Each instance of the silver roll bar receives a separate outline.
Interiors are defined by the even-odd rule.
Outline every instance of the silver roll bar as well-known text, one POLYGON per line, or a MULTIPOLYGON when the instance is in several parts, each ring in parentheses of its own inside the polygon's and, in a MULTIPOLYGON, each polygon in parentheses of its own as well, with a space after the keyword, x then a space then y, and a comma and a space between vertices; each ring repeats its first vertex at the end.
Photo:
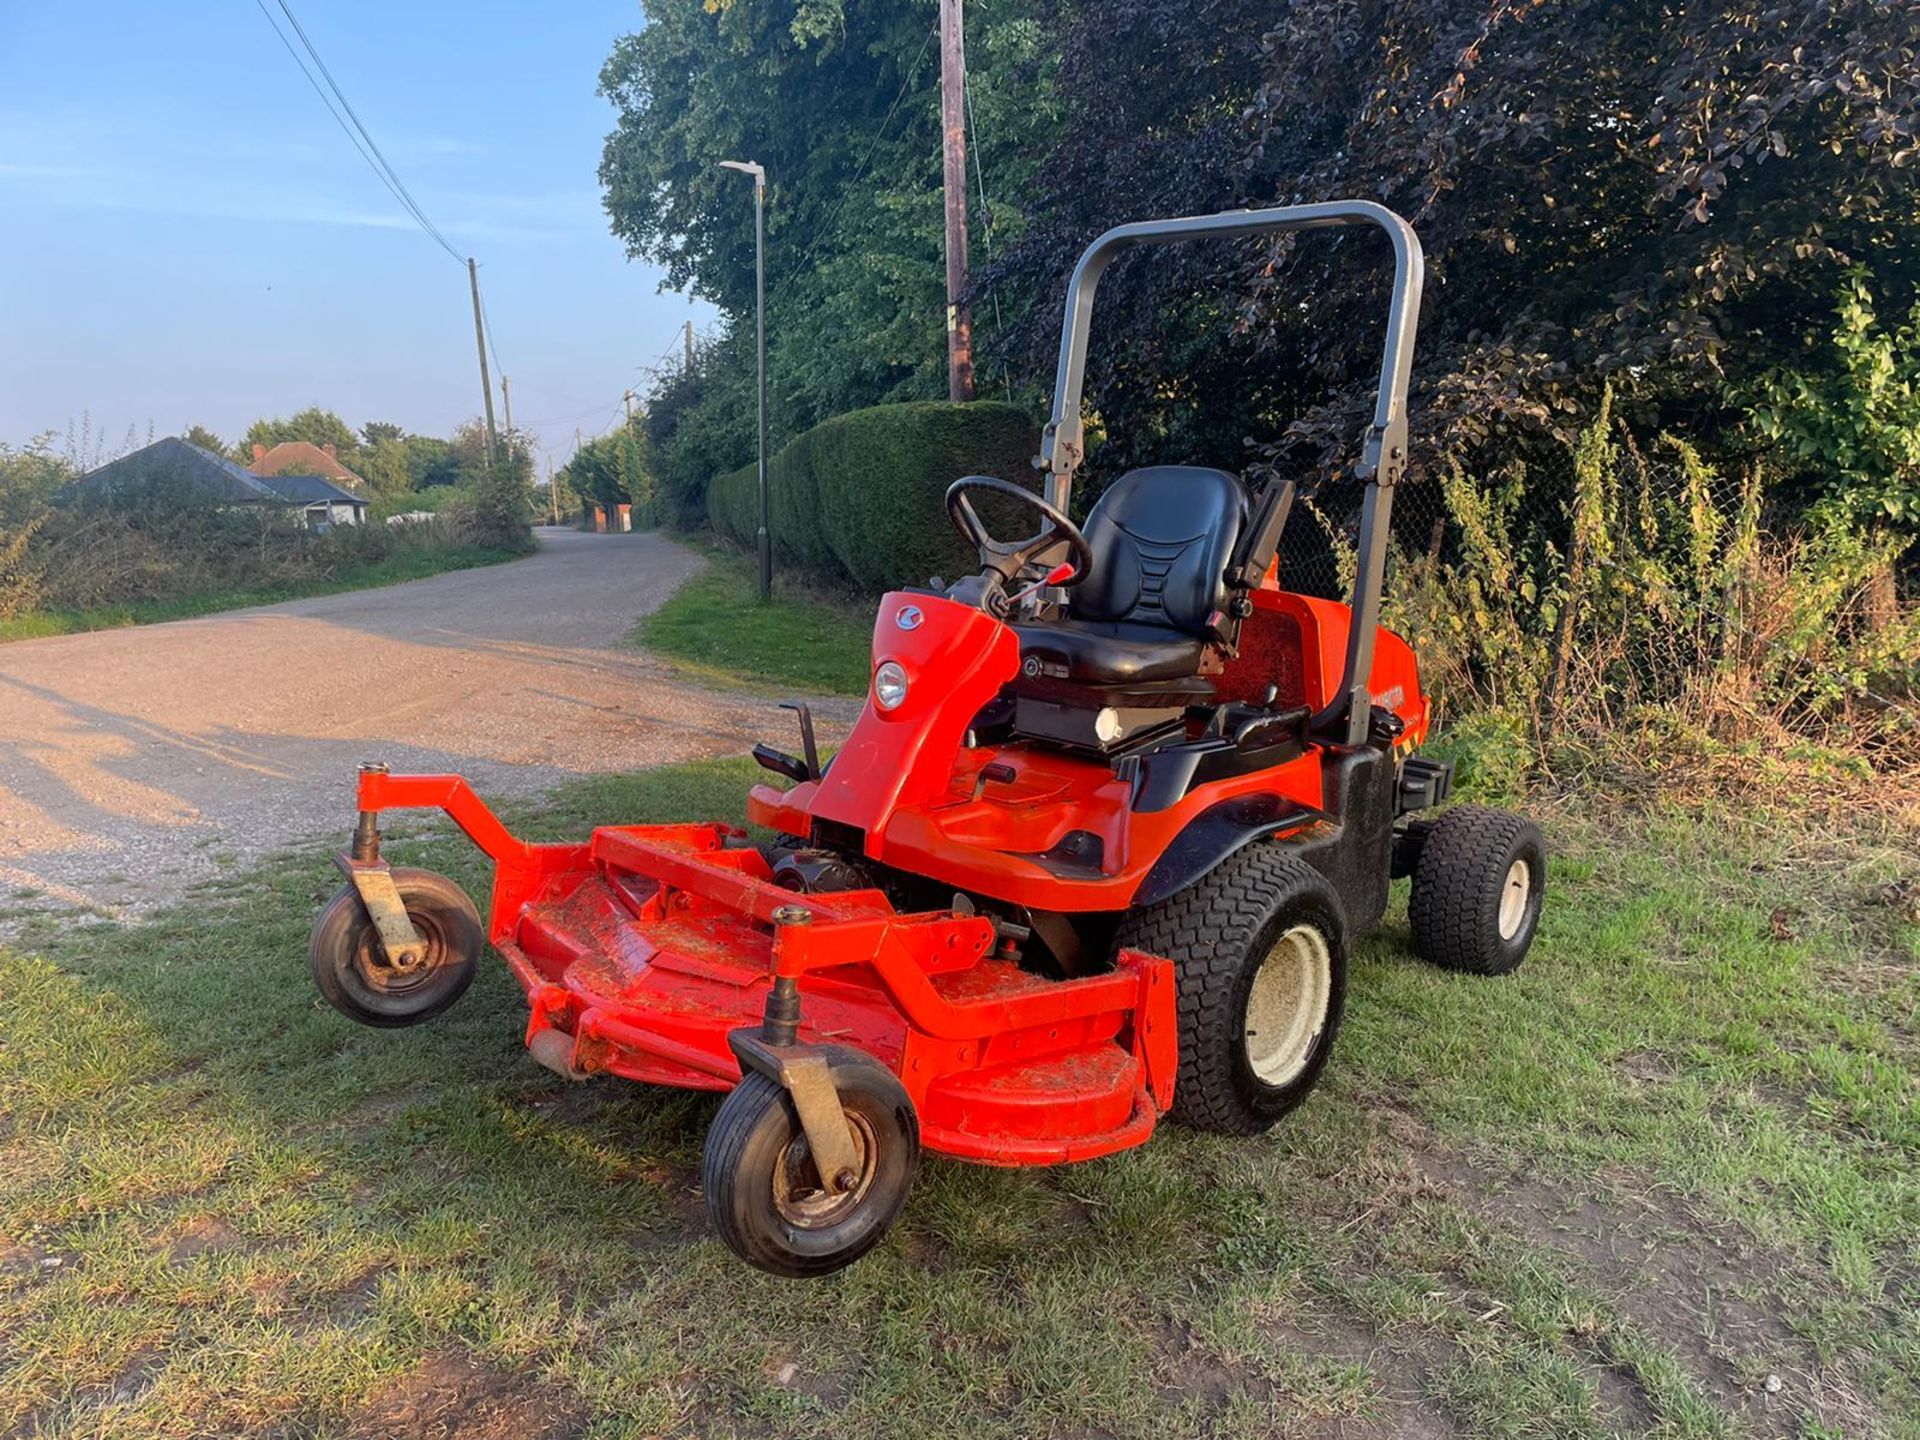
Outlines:
POLYGON ((1118 226, 1098 237, 1082 254, 1069 283, 1051 418, 1043 431, 1036 467, 1046 473, 1045 499, 1065 511, 1074 475, 1084 457, 1084 429, 1080 411, 1093 303, 1101 276, 1121 251, 1137 245, 1202 238, 1228 239, 1349 225, 1373 225, 1386 232, 1394 251, 1394 275, 1374 414, 1364 438, 1357 476, 1368 486, 1363 506, 1351 629, 1340 697, 1314 720, 1317 725, 1344 713, 1347 744, 1360 744, 1367 736, 1372 701, 1368 687, 1384 575, 1392 488, 1403 475, 1407 457, 1406 399, 1424 277, 1424 256, 1416 234, 1404 219, 1375 201, 1349 200, 1139 222, 1118 226))

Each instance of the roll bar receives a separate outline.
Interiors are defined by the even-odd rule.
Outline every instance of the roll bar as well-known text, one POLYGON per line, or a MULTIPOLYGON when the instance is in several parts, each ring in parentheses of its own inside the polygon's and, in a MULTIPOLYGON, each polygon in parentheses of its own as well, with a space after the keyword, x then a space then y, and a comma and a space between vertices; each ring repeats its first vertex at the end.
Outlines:
POLYGON ((1044 430, 1035 467, 1046 472, 1046 500, 1064 510, 1069 502, 1073 477, 1083 458, 1084 430, 1080 412, 1093 303, 1101 276, 1121 251, 1137 245, 1203 238, 1229 239, 1349 225, 1374 225, 1386 233, 1394 249, 1394 275, 1375 407, 1356 474, 1368 487, 1363 505, 1351 628, 1340 697, 1315 718, 1316 725, 1344 718, 1346 742, 1359 745, 1367 738, 1372 699, 1368 687, 1384 576, 1392 489, 1404 473, 1407 456, 1406 399, 1424 275, 1424 256, 1416 234, 1403 218, 1371 200, 1345 200, 1138 222, 1109 229, 1084 250, 1069 282, 1052 414, 1044 430))

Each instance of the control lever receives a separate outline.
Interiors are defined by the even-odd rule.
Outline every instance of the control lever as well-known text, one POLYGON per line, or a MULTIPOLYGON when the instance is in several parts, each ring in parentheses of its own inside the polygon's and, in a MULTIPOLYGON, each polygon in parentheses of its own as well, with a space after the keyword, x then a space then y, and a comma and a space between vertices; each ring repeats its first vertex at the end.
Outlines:
POLYGON ((1009 606, 1015 606, 1042 589, 1062 583, 1074 575, 1076 569, 1071 562, 1063 562, 1049 571, 1043 578, 1026 587, 1009 598, 1009 606))
POLYGON ((806 770, 805 779, 817 781, 822 777, 814 728, 809 706, 803 701, 780 702, 779 708, 788 709, 796 712, 801 736, 806 770))
POLYGON ((992 762, 982 767, 977 773, 972 799, 976 801, 980 799, 988 783, 1006 784, 1017 778, 1017 773, 1013 766, 1002 762, 992 762))

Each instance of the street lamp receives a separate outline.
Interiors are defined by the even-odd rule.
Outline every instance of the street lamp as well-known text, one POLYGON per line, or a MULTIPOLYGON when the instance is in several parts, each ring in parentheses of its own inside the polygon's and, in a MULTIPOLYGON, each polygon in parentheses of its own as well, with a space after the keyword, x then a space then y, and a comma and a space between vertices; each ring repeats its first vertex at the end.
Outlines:
POLYGON ((764 238, 765 169, 756 162, 730 161, 719 162, 720 166, 752 176, 755 189, 755 249, 757 352, 759 525, 757 535, 761 601, 769 601, 771 593, 772 565, 770 529, 770 494, 768 469, 764 238))

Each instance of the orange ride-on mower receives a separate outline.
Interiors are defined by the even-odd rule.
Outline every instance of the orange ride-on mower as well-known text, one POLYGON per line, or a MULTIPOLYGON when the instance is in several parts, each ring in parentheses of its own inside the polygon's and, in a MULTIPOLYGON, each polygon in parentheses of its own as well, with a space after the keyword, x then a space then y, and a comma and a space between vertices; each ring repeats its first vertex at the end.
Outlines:
POLYGON ((921 1149, 995 1165, 1049 1165, 1107 1155, 1147 1141, 1161 1116, 1235 1135, 1262 1133, 1307 1096, 1327 1062, 1343 1012, 1349 940, 1381 918, 1392 877, 1410 874, 1413 945, 1436 965, 1485 975, 1513 970, 1534 938, 1546 876, 1542 836, 1526 819, 1473 806, 1415 819, 1448 795, 1449 767, 1415 755, 1431 718, 1409 645, 1378 626, 1392 492, 1406 461, 1405 395, 1423 272, 1417 237, 1399 217, 1371 202, 1342 202, 1122 225, 1081 256, 1069 290, 1053 413, 1043 438, 1044 495, 986 476, 963 477, 947 493, 948 517, 978 551, 980 572, 949 586, 888 593, 875 619, 870 695, 843 749, 823 765, 805 706, 797 705, 802 754, 756 746, 759 763, 790 783, 752 789, 749 817, 779 839, 762 847, 728 824, 607 825, 579 844, 528 844, 509 833, 462 779, 362 769, 348 881, 315 923, 310 962, 325 998, 364 1025, 410 1026, 448 1007, 469 985, 485 935, 527 993, 532 1057, 571 1080, 600 1075, 725 1093, 704 1148, 703 1186, 714 1227, 741 1258, 772 1273, 817 1276, 851 1263, 879 1242, 904 1205, 921 1149), (1273 562, 1295 489, 1282 479, 1253 494, 1225 471, 1167 464, 1122 475, 1078 527, 1068 517, 1069 486, 1082 455, 1081 392, 1091 308, 1100 273, 1124 247, 1194 237, 1240 237, 1349 224, 1377 225, 1393 242, 1395 273, 1376 408, 1365 438, 1358 573, 1350 606, 1286 592, 1273 562), (445 879, 380 859, 381 811, 443 808, 497 867, 487 920, 445 879), (1014 543, 990 535, 972 499, 1037 511, 1038 533, 1014 543))

